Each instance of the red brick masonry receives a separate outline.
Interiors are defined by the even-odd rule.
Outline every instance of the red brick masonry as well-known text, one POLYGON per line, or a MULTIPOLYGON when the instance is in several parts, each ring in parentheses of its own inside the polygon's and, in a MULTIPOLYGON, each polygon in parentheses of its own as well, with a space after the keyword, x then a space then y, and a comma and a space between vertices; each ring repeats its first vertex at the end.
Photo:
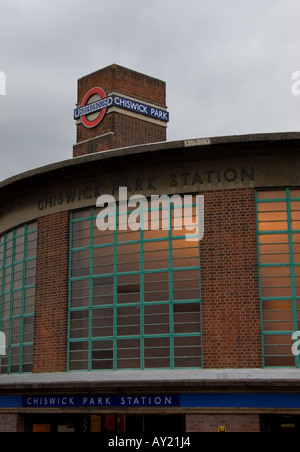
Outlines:
POLYGON ((211 433, 218 432, 219 427, 225 427, 227 432, 228 433, 247 432, 256 433, 260 433, 260 420, 259 415, 249 415, 227 414, 222 415, 212 414, 187 414, 186 417, 186 432, 190 433, 194 432, 211 433))
POLYGON ((68 312, 68 286, 69 213, 64 211, 63 213, 55 214, 39 219, 38 224, 38 236, 37 259, 35 325, 34 373, 53 372, 62 372, 66 371, 67 359, 67 334, 68 312))
POLYGON ((201 279, 202 299, 203 359, 204 368, 257 368, 262 367, 260 325, 260 313, 256 235, 255 205, 254 190, 250 189, 240 189, 205 193, 205 231, 204 238, 201 243, 201 279))

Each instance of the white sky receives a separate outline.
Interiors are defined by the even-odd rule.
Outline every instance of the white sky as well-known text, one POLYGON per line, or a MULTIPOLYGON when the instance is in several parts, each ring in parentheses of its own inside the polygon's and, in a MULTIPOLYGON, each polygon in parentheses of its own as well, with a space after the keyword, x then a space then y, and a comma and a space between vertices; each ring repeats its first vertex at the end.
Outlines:
POLYGON ((76 100, 77 79, 91 72, 115 63, 166 81, 170 123, 168 129, 168 141, 183 139, 252 133, 299 131, 300 119, 300 98, 292 95, 292 74, 300 69, 300 0, 148 0, 8 0, 0 0, 0 70, 7 74, 6 96, 0 96, 0 147, 1 153, 0 180, 30 169, 72 157, 72 147, 75 142, 75 127, 73 116, 76 100))

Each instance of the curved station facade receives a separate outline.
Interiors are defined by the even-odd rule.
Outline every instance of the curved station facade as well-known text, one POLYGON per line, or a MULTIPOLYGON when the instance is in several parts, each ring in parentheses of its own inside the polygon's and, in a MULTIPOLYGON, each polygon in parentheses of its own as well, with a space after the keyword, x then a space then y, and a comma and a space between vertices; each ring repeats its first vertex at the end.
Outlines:
POLYGON ((0 230, 0 431, 176 432, 297 430, 300 426, 300 313, 300 134, 294 133, 213 138, 166 142, 166 132, 169 116, 166 105, 165 83, 114 64, 78 80, 78 102, 74 111, 77 133, 72 159, 27 172, 0 183, 0 230))

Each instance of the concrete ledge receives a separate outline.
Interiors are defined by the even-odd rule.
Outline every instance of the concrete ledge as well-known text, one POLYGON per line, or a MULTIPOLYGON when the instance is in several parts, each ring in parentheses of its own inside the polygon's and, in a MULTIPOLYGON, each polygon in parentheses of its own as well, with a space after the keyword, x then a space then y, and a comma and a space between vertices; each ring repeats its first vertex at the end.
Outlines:
POLYGON ((178 370, 144 371, 92 372, 37 374, 30 375, 0 376, 0 392, 15 391, 27 391, 39 389, 67 389, 72 390, 76 389, 89 390, 114 390, 123 388, 166 388, 170 388, 201 389, 231 388, 254 388, 261 387, 264 391, 267 389, 300 387, 300 371, 296 369, 280 369, 276 370, 268 369, 249 369, 233 370, 178 370))

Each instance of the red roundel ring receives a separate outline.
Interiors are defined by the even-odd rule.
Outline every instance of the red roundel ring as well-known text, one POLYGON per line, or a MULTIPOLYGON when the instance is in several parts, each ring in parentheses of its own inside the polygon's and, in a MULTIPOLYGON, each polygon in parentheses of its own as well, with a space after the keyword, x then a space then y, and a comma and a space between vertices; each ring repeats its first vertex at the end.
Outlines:
MULTIPOLYGON (((100 112, 99 116, 93 121, 89 121, 85 115, 81 117, 81 120, 84 126, 88 128, 92 128, 98 125, 103 119, 106 113, 107 109, 108 108, 103 108, 100 112)), ((99 87, 94 87, 86 93, 82 102, 81 107, 85 107, 90 97, 96 94, 100 95, 101 99, 105 99, 107 96, 106 92, 101 88, 99 87)))

